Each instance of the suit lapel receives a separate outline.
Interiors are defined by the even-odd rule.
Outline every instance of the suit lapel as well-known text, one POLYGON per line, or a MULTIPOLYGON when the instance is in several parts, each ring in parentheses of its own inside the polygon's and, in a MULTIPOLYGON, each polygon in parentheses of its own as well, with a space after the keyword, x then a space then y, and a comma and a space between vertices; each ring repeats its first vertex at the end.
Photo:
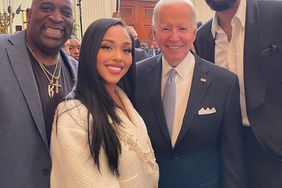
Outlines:
POLYGON ((171 145, 169 133, 167 127, 163 109, 163 106, 161 96, 161 78, 162 70, 161 55, 159 55, 157 61, 158 62, 151 63, 151 67, 148 72, 147 74, 147 78, 148 78, 147 82, 149 85, 150 94, 150 98, 153 109, 154 112, 158 122, 157 123, 161 132, 164 136, 170 145, 171 145))
POLYGON ((60 54, 64 62, 66 62, 66 64, 68 67, 70 71, 71 76, 73 83, 76 83, 77 77, 78 62, 75 62, 77 61, 73 59, 73 60, 64 52, 65 51, 61 49, 60 52, 60 54))
POLYGON ((211 18, 200 30, 200 32, 198 32, 197 37, 194 43, 195 45, 195 49, 197 54, 201 56, 202 58, 214 63, 215 55, 215 40, 213 36, 211 30, 212 24, 212 20, 211 18))
MULTIPOLYGON (((209 61, 214 63, 215 55, 215 39, 213 37, 211 30, 212 25, 212 21, 211 19, 208 23, 209 26, 207 28, 211 29, 205 34, 209 37, 207 37, 207 42, 203 44, 202 44, 204 48, 206 48, 208 49, 203 51, 208 53, 203 55, 203 57, 205 57, 205 59, 209 61)), ((216 37, 216 34, 215 35, 216 37)))
POLYGON ((178 145, 185 135, 191 123, 194 116, 197 115, 199 109, 200 109, 202 102, 205 97, 212 79, 207 73, 208 73, 208 69, 202 66, 202 61, 196 54, 195 57, 195 65, 190 92, 190 94, 185 114, 183 120, 182 126, 176 142, 175 147, 178 145))
POLYGON ((244 56, 244 70, 245 84, 246 98, 248 109, 253 109, 257 107, 262 104, 265 98, 265 84, 261 84, 265 82, 265 76, 263 73, 261 58, 260 39, 260 21, 258 3, 252 0, 247 0, 246 25, 245 37, 244 56), (255 90, 257 92, 251 92, 255 90))
POLYGON ((28 53, 25 43, 24 31, 18 37, 18 38, 14 40, 9 40, 13 45, 7 48, 7 52, 10 60, 11 66, 15 74, 16 78, 30 110, 32 116, 40 134, 46 145, 48 147, 47 137, 46 135, 44 119, 41 105, 39 93, 37 87, 36 81, 34 77, 33 71, 28 53))

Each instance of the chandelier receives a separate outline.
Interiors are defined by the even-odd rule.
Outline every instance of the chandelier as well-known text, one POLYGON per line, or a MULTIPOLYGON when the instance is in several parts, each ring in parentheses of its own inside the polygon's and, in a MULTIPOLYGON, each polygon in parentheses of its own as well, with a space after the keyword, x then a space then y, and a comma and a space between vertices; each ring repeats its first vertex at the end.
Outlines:
POLYGON ((0 12, 0 34, 8 34, 8 29, 9 27, 12 23, 15 15, 20 13, 21 9, 21 4, 15 12, 12 12, 11 7, 12 6, 8 6, 7 11, 0 12))

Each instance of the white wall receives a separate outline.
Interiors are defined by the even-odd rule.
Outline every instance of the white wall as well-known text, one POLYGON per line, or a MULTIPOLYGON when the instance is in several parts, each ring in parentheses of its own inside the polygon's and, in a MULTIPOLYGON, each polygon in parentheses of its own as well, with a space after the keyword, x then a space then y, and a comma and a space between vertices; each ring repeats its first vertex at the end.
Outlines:
MULTIPOLYGON (((21 5, 21 9, 24 10, 29 7, 31 6, 31 0, 1 0, 0 5, 0 12, 3 13, 5 9, 6 13, 7 12, 7 8, 9 4, 10 4, 12 8, 12 12, 15 12, 17 8, 21 5)), ((23 21, 22 16, 22 11, 20 14, 16 15, 15 15, 12 26, 12 32, 16 31, 15 30, 15 25, 22 25, 23 21)))
POLYGON ((194 5, 197 12, 198 17, 198 21, 202 21, 203 23, 207 21, 214 16, 214 11, 211 10, 206 3, 205 0, 193 0, 194 5))
MULTIPOLYGON (((81 0, 82 9, 83 29, 84 33, 90 23, 91 23, 95 20, 102 17, 111 17, 113 12, 115 11, 116 1, 117 0, 81 0)), ((0 3, 0 11, 2 14, 4 10, 7 11, 8 4, 10 3, 12 7, 12 10, 14 13, 21 3, 21 7, 23 11, 24 10, 28 8, 30 8, 32 0, 1 0, 0 3)), ((15 15, 12 26, 12 32, 16 31, 15 30, 15 25, 22 25, 23 22, 22 13, 18 14, 20 15, 15 15)), ((75 18, 77 24, 80 24, 79 19, 79 9, 77 5, 78 0, 74 0, 74 4, 75 10, 74 12, 75 18)))
MULTIPOLYGON (((115 10, 116 4, 116 0, 83 0, 81 1, 82 15, 82 21, 83 29, 82 27, 83 32, 85 32, 87 28, 91 23, 97 19, 104 17, 108 17, 108 18, 112 17, 112 14, 115 10)), ((80 25, 79 19, 80 21, 79 14, 79 10, 77 6, 76 11, 76 16, 75 14, 76 19, 76 23, 77 23, 80 25)), ((77 1, 79 0, 75 0, 77 1)))

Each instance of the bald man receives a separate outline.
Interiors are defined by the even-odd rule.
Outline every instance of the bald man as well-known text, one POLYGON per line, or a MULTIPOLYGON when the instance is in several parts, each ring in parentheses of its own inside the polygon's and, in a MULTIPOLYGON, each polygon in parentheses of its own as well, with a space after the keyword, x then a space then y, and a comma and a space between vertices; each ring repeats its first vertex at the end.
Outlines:
POLYGON ((146 50, 141 48, 140 47, 140 42, 138 38, 138 35, 136 31, 133 26, 127 26, 127 27, 131 34, 134 39, 135 45, 135 62, 138 62, 145 59, 149 58, 149 56, 146 50))
POLYGON ((73 14, 73 0, 33 0, 31 8, 28 14, 28 26, 26 30, 12 35, 0 35, 0 56, 1 60, 0 67, 0 132, 0 188, 48 188, 50 179, 51 161, 49 151, 49 145, 51 129, 56 106, 73 88, 76 78, 77 61, 71 61, 64 51, 60 49, 71 34, 74 21, 73 14))

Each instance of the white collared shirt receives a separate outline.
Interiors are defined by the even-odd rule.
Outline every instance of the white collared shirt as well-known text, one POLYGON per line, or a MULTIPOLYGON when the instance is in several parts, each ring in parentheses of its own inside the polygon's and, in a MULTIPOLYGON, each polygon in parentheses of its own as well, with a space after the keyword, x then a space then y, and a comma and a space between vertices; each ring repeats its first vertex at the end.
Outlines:
MULTIPOLYGON (((176 96, 175 115, 174 120, 171 137, 171 143, 173 147, 175 143, 182 126, 183 120, 188 102, 191 86, 192 80, 195 64, 195 59, 192 53, 190 51, 187 56, 185 58, 175 69, 177 73, 176 78, 175 76, 176 88, 176 96)), ((161 94, 163 98, 163 95, 165 83, 167 79, 169 70, 172 68, 165 59, 163 55, 162 58, 162 67, 161 94)))
POLYGON ((244 59, 244 46, 245 30, 246 8, 246 0, 241 0, 238 7, 237 11, 235 15, 231 20, 232 30, 232 36, 229 42, 227 36, 218 23, 218 17, 214 17, 211 30, 212 34, 215 39, 215 63, 225 68, 234 73, 238 76, 240 88, 240 101, 242 117, 243 125, 249 126, 250 124, 247 116, 246 105, 245 93, 244 84, 244 65, 243 67, 244 59))

